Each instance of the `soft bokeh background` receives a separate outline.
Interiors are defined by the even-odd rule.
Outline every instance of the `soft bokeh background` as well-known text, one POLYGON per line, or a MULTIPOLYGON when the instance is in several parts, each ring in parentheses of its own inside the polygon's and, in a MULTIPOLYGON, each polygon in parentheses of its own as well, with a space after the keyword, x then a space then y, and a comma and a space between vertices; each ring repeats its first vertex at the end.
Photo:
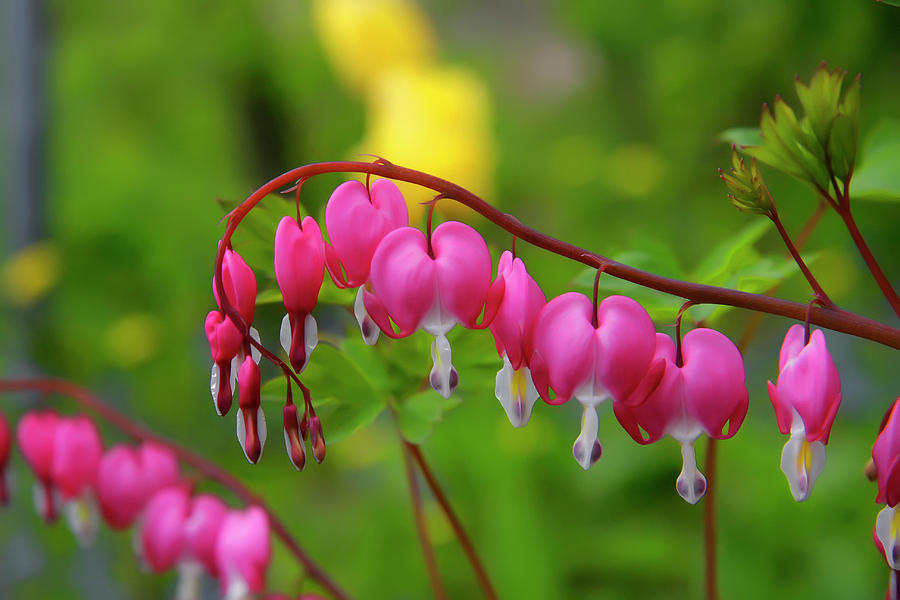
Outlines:
MULTIPOLYGON (((350 0, 231 2, 4 2, 6 75, 36 76, 38 96, 23 105, 12 101, 21 88, 6 87, 3 235, 2 372, 44 373, 76 380, 159 432, 223 464, 268 499, 313 556, 356 598, 422 598, 430 594, 409 507, 395 422, 386 414, 329 448, 326 462, 296 474, 285 458, 276 426, 260 466, 248 466, 235 440, 233 419, 214 416, 208 392, 209 356, 201 324, 212 304, 210 281, 222 210, 216 200, 236 201, 273 176, 296 165, 372 153, 458 182, 550 234, 612 256, 627 252, 663 271, 689 273, 754 219, 731 208, 714 169, 729 164, 728 148, 715 137, 728 127, 756 125, 761 103, 781 93, 794 102, 792 76, 808 77, 821 60, 863 74, 862 139, 886 118, 900 119, 900 10, 869 1, 689 0, 651 3, 551 1, 350 0), (29 151, 13 136, 31 108, 44 121, 33 197, 21 193, 29 151), (31 62, 18 44, 23 6, 39 7, 38 62, 31 62)), ((687 506, 673 491, 680 456, 674 441, 639 448, 618 426, 608 405, 601 410, 602 460, 585 474, 570 456, 580 414, 575 406, 537 406, 529 427, 513 431, 492 394, 495 363, 462 373, 464 400, 446 413, 422 446, 469 530, 502 598, 693 598, 702 595, 702 506, 687 506)), ((724 598, 873 598, 883 594, 887 570, 872 544, 875 487, 862 474, 881 414, 898 393, 898 353, 836 333, 827 336, 844 383, 844 404, 832 434, 827 468, 809 502, 796 505, 778 468, 781 446, 764 383, 776 375, 777 351, 788 321, 768 317, 746 356, 752 408, 739 435, 719 447, 720 580, 724 598)), ((14 503, 0 514, 0 597, 156 598, 171 595, 174 577, 143 574, 132 554, 131 537, 102 529, 94 547, 81 550, 64 526, 44 527, 31 507, 31 477, 18 454, 12 460, 14 503)), ((897 325, 835 216, 827 215, 808 244, 820 282, 839 305, 897 325)), ((859 202, 858 223, 895 285, 900 283, 900 205, 889 202, 859 202)), ((429 498, 425 511, 451 598, 478 597, 473 577, 437 507, 429 498)), ((788 228, 797 232, 816 204, 810 189, 770 171, 766 174, 788 228)), ((549 296, 571 289, 578 267, 521 244, 518 249, 549 296)), ((313 590, 291 560, 277 547, 269 587, 283 591, 313 590)), ((316 214, 339 178, 326 176, 304 187, 304 203, 316 214)), ((485 332, 456 335, 464 351, 489 357, 491 342, 485 332)), ((259 311, 264 341, 275 345, 280 310, 274 303, 259 311)), ((804 281, 794 275, 778 294, 804 302, 809 296, 804 281)), ((734 311, 717 324, 735 340, 748 315, 734 311)), ((475 220, 499 256, 509 236, 475 220)), ((321 308, 333 336, 348 322, 339 309, 321 308)), ((778 237, 768 230, 755 245, 761 253, 781 253, 778 237)), ((13 419, 29 404, 7 396, 2 410, 13 419)), ((322 374, 321 397, 347 374, 322 374)), ((410 352, 410 365, 427 373, 429 358, 410 352)), ((265 406, 277 426, 278 403, 265 406)), ((108 444, 123 439, 104 427, 108 444)), ((665 332, 674 315, 657 323, 665 332)))

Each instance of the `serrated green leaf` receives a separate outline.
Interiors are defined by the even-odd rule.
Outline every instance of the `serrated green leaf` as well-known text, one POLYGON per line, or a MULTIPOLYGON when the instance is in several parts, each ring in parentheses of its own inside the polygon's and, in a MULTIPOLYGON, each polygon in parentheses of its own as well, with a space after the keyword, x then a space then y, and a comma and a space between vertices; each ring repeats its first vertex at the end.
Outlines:
MULTIPOLYGON (((315 409, 322 421, 327 442, 339 442, 357 429, 369 424, 385 408, 385 397, 371 379, 368 372, 357 365, 345 352, 328 344, 320 343, 312 354, 308 367, 301 375, 301 379, 311 392, 315 409)), ((277 378, 263 385, 261 395, 262 401, 284 403, 286 388, 283 378, 277 378)), ((293 391, 294 403, 302 404, 302 394, 296 387, 293 391)))
POLYGON ((735 145, 739 147, 748 146, 759 146, 763 144, 763 139, 759 128, 751 127, 736 127, 725 130, 717 136, 717 140, 723 142, 735 145))
POLYGON ((838 115, 833 122, 828 142, 833 172, 839 179, 844 180, 854 167, 858 135, 856 123, 850 117, 843 115, 838 115))
POLYGON ((459 399, 455 394, 447 400, 433 390, 428 390, 413 395, 402 401, 397 403, 396 409, 399 428, 404 438, 411 443, 420 444, 426 440, 431 433, 435 425, 441 421, 445 412, 459 403, 459 399))
POLYGON ((855 199, 881 201, 900 201, 900 121, 892 119, 884 119, 876 126, 868 137, 860 152, 859 164, 853 175, 851 187, 851 197, 855 199))

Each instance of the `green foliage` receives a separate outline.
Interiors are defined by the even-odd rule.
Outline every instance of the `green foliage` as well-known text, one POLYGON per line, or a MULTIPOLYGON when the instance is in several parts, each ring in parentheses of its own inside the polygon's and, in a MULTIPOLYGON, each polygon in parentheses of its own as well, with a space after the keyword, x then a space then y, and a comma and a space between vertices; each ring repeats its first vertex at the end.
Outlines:
POLYGON ((745 165, 744 161, 738 154, 736 147, 732 146, 732 168, 730 174, 726 174, 720 169, 720 176, 730 191, 729 197, 733 205, 743 212, 767 215, 772 215, 773 204, 771 196, 759 171, 756 159, 752 159, 749 168, 745 165))
POLYGON ((883 119, 872 131, 863 146, 860 163, 853 176, 853 183, 850 190, 852 198, 866 200, 900 201, 900 121, 892 119, 883 119))
POLYGON ((460 402, 460 398, 454 395, 447 399, 430 389, 415 394, 396 403, 396 411, 397 423, 403 436, 407 441, 417 444, 423 443, 430 435, 435 425, 441 421, 445 411, 455 406, 460 402))

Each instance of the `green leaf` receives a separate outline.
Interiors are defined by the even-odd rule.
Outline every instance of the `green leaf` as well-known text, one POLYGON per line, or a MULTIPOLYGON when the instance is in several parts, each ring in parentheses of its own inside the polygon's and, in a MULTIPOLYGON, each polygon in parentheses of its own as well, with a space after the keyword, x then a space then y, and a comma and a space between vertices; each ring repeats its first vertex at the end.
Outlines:
MULTIPOLYGON (((322 421, 327 442, 339 442, 357 429, 371 423, 385 407, 385 397, 363 369, 343 351, 326 343, 320 343, 311 355, 310 364, 300 377, 312 394, 313 404, 322 421)), ((284 403, 286 388, 283 378, 277 378, 263 385, 262 401, 284 403)), ((299 407, 302 402, 302 395, 299 389, 293 388, 294 401, 299 407)))
POLYGON ((852 177, 851 197, 855 199, 881 201, 900 201, 900 121, 892 119, 885 119, 878 124, 868 137, 860 153, 860 162, 852 177))
POLYGON ((735 145, 739 147, 748 146, 761 146, 764 142, 759 128, 753 127, 736 127, 725 130, 717 136, 717 140, 723 142, 735 145))
POLYGON ((695 271, 691 280, 708 285, 721 285, 743 265, 748 251, 754 251, 753 246, 771 227, 770 221, 761 219, 753 222, 732 236, 714 246, 703 261, 695 271))
POLYGON ((432 431, 435 425, 441 421, 445 412, 459 403, 459 396, 453 395, 447 400, 432 390, 428 390, 416 394, 398 403, 396 408, 398 423, 401 433, 405 439, 412 443, 419 444, 425 441, 432 431))
POLYGON ((900 0, 876 0, 876 1, 887 5, 896 7, 900 7, 900 0))

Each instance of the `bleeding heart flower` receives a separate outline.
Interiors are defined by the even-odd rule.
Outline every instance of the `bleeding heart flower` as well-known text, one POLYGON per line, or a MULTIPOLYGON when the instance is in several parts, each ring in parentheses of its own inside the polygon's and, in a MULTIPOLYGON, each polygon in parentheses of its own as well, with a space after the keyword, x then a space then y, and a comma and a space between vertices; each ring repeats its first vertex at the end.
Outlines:
POLYGON ((503 358, 504 366, 498 373, 496 378, 495 395, 505 410, 514 428, 528 424, 533 406, 538 397, 527 362, 526 338, 531 334, 537 315, 546 304, 546 299, 538 284, 528 273, 521 259, 513 257, 512 252, 506 251, 501 255, 497 270, 497 278, 504 280, 505 289, 502 301, 490 327, 495 340, 498 353, 503 358))
POLYGON ((260 592, 265 588, 266 573, 271 557, 268 515, 260 507, 252 506, 243 511, 232 510, 226 516, 216 544, 216 555, 222 591, 227 600, 242 600, 253 594, 260 592))
POLYGON ((99 464, 103 453, 103 445, 97 428, 91 420, 83 415, 72 418, 63 418, 58 421, 55 432, 52 464, 51 468, 53 483, 60 492, 62 499, 62 507, 70 528, 83 546, 89 545, 96 536, 98 522, 94 492, 99 464))
POLYGON ((97 494, 102 515, 109 526, 115 529, 124 529, 132 525, 145 507, 151 496, 161 489, 176 484, 179 478, 179 470, 177 458, 169 449, 153 442, 144 442, 139 448, 119 444, 109 449, 102 458, 99 464, 97 474, 97 494))
POLYGON ((152 571, 159 573, 172 569, 181 559, 185 551, 185 526, 190 510, 190 494, 185 486, 174 486, 157 491, 147 503, 142 520, 140 532, 140 553, 144 561, 152 571))
POLYGON ((332 244, 325 246, 326 265, 333 280, 338 287, 359 287, 354 306, 354 312, 366 344, 373 345, 377 340, 379 330, 365 310, 364 301, 364 287, 369 278, 371 260, 380 241, 391 231, 400 227, 408 226, 408 212, 404 198, 394 182, 386 179, 379 179, 369 188, 357 181, 349 181, 342 184, 332 193, 325 210, 326 228, 332 244))
POLYGON ((395 338, 408 336, 419 328, 436 337, 430 349, 434 365, 429 378, 432 387, 446 398, 452 393, 458 382, 458 375, 452 364, 451 347, 445 335, 458 323, 469 328, 483 328, 490 324, 503 297, 504 281, 499 278, 492 286, 490 254, 482 237, 472 227, 453 221, 441 224, 434 230, 430 243, 421 231, 408 227, 401 227, 387 234, 378 246, 372 259, 370 276, 373 291, 364 293, 365 308, 381 329, 388 335, 395 338), (391 318, 400 329, 399 334, 392 331, 391 318), (483 309, 485 314, 481 325, 476 322, 483 309))
POLYGON ((310 354, 318 342, 316 321, 311 314, 316 305, 324 276, 324 244, 319 226, 312 217, 303 218, 301 226, 293 217, 284 216, 276 229, 274 267, 277 280, 287 312, 282 322, 280 340, 295 371, 299 374, 307 366, 310 354))
POLYGON ((655 329, 647 313, 635 300, 621 296, 606 297, 595 310, 590 298, 571 291, 551 300, 537 316, 531 340, 532 349, 529 364, 535 385, 542 398, 550 404, 562 404, 574 396, 583 406, 581 432, 573 446, 573 453, 578 463, 586 470, 600 457, 602 447, 597 438, 598 422, 596 407, 608 397, 619 403, 631 403, 630 398, 642 382, 659 380, 665 367, 661 360, 651 364, 655 347, 655 329), (551 400, 549 387, 557 394, 551 400))
MULTIPOLYGON (((257 293, 257 285, 254 273, 238 253, 229 248, 225 250, 222 267, 222 281, 228 303, 236 308, 248 327, 253 323, 257 293)), ((213 291, 217 304, 221 310, 221 302, 214 280, 213 291)))
POLYGON ((877 474, 878 490, 876 502, 887 504, 878 514, 874 533, 876 542, 891 569, 895 571, 900 570, 900 514, 897 510, 897 506, 900 501, 900 409, 900 398, 898 396, 873 446, 872 455, 877 474))
POLYGON ((208 494, 200 494, 193 498, 190 514, 185 522, 184 536, 186 556, 202 565, 211 576, 218 577, 219 573, 216 558, 216 547, 219 535, 228 512, 227 506, 218 497, 208 494))
POLYGON ((797 323, 791 327, 785 337, 779 357, 779 374, 776 385, 768 381, 768 392, 774 408, 780 432, 791 435, 782 452, 781 468, 788 480, 790 489, 796 501, 807 499, 817 478, 824 470, 826 454, 825 450, 831 427, 841 402, 841 384, 838 372, 827 348, 824 335, 821 330, 813 331, 808 341, 805 339, 806 329, 797 323))
POLYGON ((38 511, 48 523, 55 520, 57 516, 53 482, 53 456, 55 445, 55 435, 59 420, 59 416, 54 411, 33 411, 25 414, 19 421, 17 427, 17 436, 19 447, 23 456, 28 463, 38 480, 40 488, 36 484, 34 497, 38 511))
POLYGON ((614 405, 615 414, 626 431, 640 444, 650 444, 667 434, 678 441, 682 449, 683 467, 676 484, 677 491, 688 503, 695 504, 706 492, 706 479, 697 468, 693 444, 702 433, 718 439, 729 438, 736 433, 746 415, 748 399, 742 358, 737 348, 726 336, 712 329, 699 328, 691 331, 684 337, 681 361, 677 355, 675 344, 667 334, 656 334, 657 344, 653 362, 662 360, 665 368, 662 378, 655 386, 641 387, 648 392, 643 403, 628 405, 623 403, 614 405))

